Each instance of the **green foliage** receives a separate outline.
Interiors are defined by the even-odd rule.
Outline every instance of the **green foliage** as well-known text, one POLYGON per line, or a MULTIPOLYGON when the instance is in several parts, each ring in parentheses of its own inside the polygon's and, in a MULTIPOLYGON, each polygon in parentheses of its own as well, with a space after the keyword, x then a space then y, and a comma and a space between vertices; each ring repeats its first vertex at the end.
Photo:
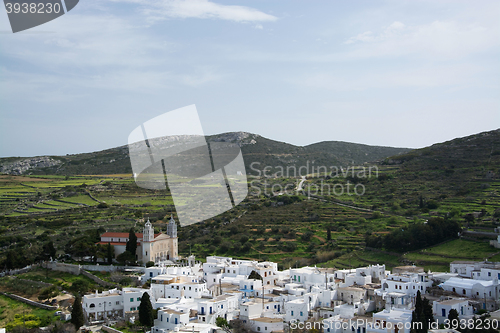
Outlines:
POLYGON ((222 328, 223 327, 229 327, 229 325, 226 319, 222 317, 217 317, 215 323, 217 326, 222 328))
POLYGON ((114 248, 109 242, 106 246, 106 256, 107 262, 108 264, 112 264, 114 257, 114 248))
POLYGON ((150 267, 154 266, 155 263, 152 261, 148 261, 145 265, 146 267, 150 267))
POLYGON ((134 228, 131 228, 129 231, 129 238, 126 244, 126 251, 127 251, 133 255, 135 259, 135 257, 137 248, 137 236, 136 236, 134 228))
POLYGON ((459 315, 457 311, 458 310, 452 309, 449 312, 448 317, 446 318, 448 318, 450 323, 454 321, 452 320, 457 320, 458 322, 459 318, 459 315))
POLYGON ((309 242, 314 234, 310 231, 309 230, 307 231, 301 235, 301 240, 305 242, 309 242))
POLYGON ((254 279, 263 280, 262 276, 257 272, 254 270, 252 270, 252 271, 248 277, 248 279, 254 279))
POLYGON ((77 296, 74 302, 73 307, 71 314, 71 322, 75 327, 77 331, 84 323, 84 316, 81 301, 81 297, 77 296))
POLYGON ((136 259, 134 254, 133 254, 128 251, 124 251, 124 252, 117 256, 117 261, 123 265, 135 263, 136 259))
POLYGON ((73 294, 78 295, 82 295, 86 293, 90 288, 91 287, 90 283, 86 280, 82 279, 80 279, 73 282, 69 289, 73 294))
POLYGON ((430 322, 434 321, 432 306, 427 298, 425 298, 422 300, 420 291, 417 291, 417 294, 415 304, 415 308, 412 314, 412 327, 418 327, 421 325, 416 325, 417 322, 422 324, 420 328, 416 329, 416 333, 424 333, 428 332, 429 324, 430 322))
POLYGON ((410 251, 423 248, 434 245, 449 239, 457 238, 461 229, 459 225, 456 221, 436 217, 428 220, 428 223, 417 223, 409 225, 407 228, 397 229, 385 236, 381 237, 382 236, 367 235, 365 239, 367 246, 372 247, 379 248, 383 245, 386 249, 400 251, 410 251))
POLYGON ((38 295, 38 299, 41 300, 49 299, 55 297, 59 294, 59 291, 57 287, 55 286, 49 286, 51 287, 47 287, 41 290, 40 294, 38 295))
POLYGON ((152 327, 154 323, 153 309, 152 306, 149 295, 146 291, 141 298, 141 302, 139 308, 139 322, 144 326, 148 327, 152 327))

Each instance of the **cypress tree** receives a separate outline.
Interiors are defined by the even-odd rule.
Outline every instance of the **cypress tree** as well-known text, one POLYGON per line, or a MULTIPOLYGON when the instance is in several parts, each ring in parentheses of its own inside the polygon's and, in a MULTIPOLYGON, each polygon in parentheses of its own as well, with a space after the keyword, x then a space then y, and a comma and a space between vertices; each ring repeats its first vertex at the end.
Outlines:
POLYGON ((107 260, 108 264, 112 264, 112 261, 114 257, 114 250, 112 245, 108 242, 106 250, 107 255, 107 260))
POLYGON ((331 228, 329 225, 327 228, 327 239, 328 241, 331 240, 331 228))
POLYGON ((433 309, 431 304, 429 300, 425 297, 424 298, 422 303, 423 307, 423 313, 425 317, 425 320, 424 325, 427 325, 429 328, 430 323, 434 321, 433 313, 433 309))
POLYGON ((153 310, 149 295, 146 291, 141 298, 141 302, 139 308, 139 320, 140 322, 143 326, 152 327, 154 324, 153 310))
POLYGON ((126 244, 126 251, 130 252, 133 256, 134 258, 136 257, 137 243, 137 235, 136 237, 134 228, 131 228, 129 232, 129 239, 126 244))
POLYGON ((459 317, 457 310, 453 309, 452 308, 449 312, 448 317, 449 322, 452 326, 453 324, 453 320, 455 320, 456 319, 458 323, 459 317))
POLYGON ((71 316, 71 323, 76 327, 74 328, 78 331, 79 328, 84 325, 84 316, 80 296, 76 296, 75 302, 74 302, 72 311, 71 316))

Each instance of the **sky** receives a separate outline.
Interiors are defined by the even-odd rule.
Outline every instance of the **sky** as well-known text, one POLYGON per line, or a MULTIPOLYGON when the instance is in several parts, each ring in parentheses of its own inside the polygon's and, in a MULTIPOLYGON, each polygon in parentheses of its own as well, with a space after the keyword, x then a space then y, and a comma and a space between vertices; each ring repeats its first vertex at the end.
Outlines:
POLYGON ((255 0, 251 1, 191 0, 82 0, 72 11, 57 19, 29 30, 12 34, 5 9, 0 8, 0 157, 17 156, 62 155, 96 151, 127 144, 128 135, 139 125, 161 114, 192 104, 196 105, 205 134, 241 131, 255 133, 271 139, 301 145, 333 140, 385 146, 418 148, 500 127, 500 1, 315 1, 255 0))

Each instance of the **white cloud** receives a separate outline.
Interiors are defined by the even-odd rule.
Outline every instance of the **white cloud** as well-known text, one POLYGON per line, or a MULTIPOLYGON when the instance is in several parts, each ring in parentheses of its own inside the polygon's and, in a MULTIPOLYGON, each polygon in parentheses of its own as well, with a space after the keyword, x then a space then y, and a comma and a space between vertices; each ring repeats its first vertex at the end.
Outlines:
POLYGON ((391 56, 418 55, 435 59, 446 59, 463 57, 473 53, 478 53, 499 45, 499 34, 496 28, 478 23, 459 23, 455 21, 443 21, 437 20, 427 24, 408 26, 399 21, 395 21, 380 32, 366 31, 348 39, 343 43, 351 45, 350 56, 358 58, 382 57, 391 56))
POLYGON ((116 2, 127 2, 139 4, 143 6, 142 11, 152 20, 160 20, 170 18, 188 18, 211 19, 218 19, 239 22, 253 22, 276 21, 277 17, 271 15, 250 7, 233 5, 224 5, 206 0, 112 0, 116 2))

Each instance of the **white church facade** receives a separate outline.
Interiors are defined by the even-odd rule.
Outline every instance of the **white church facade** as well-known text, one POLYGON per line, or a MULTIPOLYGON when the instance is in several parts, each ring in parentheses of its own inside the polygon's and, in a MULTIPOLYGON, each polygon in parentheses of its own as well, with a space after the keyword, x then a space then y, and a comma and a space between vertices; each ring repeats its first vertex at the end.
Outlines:
MULTIPOLYGON (((178 248, 177 227, 175 221, 171 215, 171 217, 165 233, 154 234, 154 230, 149 220, 144 225, 143 233, 136 233, 137 241, 136 259, 140 262, 145 263, 151 261, 155 262, 167 260, 176 260, 178 257, 178 248)), ((101 240, 98 244, 105 245, 109 243, 114 247, 115 258, 126 250, 126 244, 129 239, 129 233, 111 232, 107 232, 101 235, 101 240)))

